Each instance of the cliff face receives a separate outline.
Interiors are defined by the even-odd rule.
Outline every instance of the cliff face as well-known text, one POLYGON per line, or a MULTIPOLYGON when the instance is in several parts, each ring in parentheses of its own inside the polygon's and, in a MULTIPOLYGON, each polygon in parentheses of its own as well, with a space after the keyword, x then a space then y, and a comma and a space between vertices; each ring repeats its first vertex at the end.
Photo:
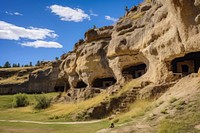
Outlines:
MULTIPOLYGON (((142 75, 143 81, 147 80, 156 83, 160 83, 172 81, 175 77, 174 73, 179 73, 176 70, 178 66, 178 61, 174 64, 172 63, 174 60, 187 54, 200 51, 199 31, 200 29, 200 4, 199 0, 171 0, 167 1, 157 0, 151 0, 153 1, 145 2, 136 7, 132 7, 128 13, 123 17, 112 27, 106 27, 98 29, 92 29, 85 33, 85 41, 78 45, 73 52, 66 54, 68 55, 64 58, 60 67, 61 72, 59 78, 65 78, 69 83, 72 88, 76 88, 77 82, 82 81, 89 86, 94 86, 96 79, 101 79, 106 82, 105 78, 113 78, 117 80, 117 83, 122 83, 132 76, 132 78, 136 78, 142 75)), ((189 57, 184 58, 180 60, 184 65, 185 60, 189 60, 196 61, 192 57, 199 54, 195 53, 189 57)), ((192 72, 197 72, 191 65, 186 63, 191 71, 192 72)), ((194 66, 199 67, 198 63, 194 66)), ((180 70, 180 73, 184 70, 180 70)))
POLYGON ((62 62, 60 66, 61 73, 59 74, 60 78, 63 78, 68 79, 71 86, 72 87, 76 88, 78 82, 81 81, 85 82, 87 85, 92 86, 92 81, 97 78, 104 78, 113 77, 114 75, 111 69, 110 69, 107 57, 108 45, 111 39, 112 27, 103 27, 105 28, 97 29, 92 29, 85 33, 86 41, 78 44, 79 43, 75 44, 79 46, 75 47, 73 52, 67 54, 65 58, 62 62))
POLYGON ((47 62, 49 63, 44 63, 40 66, 36 67, 13 68, 4 68, 0 70, 0 78, 1 76, 0 83, 0 94, 6 94, 25 93, 31 93, 54 92, 55 90, 56 83, 58 78, 59 68, 59 62, 47 62))
POLYGON ((111 68, 112 68, 118 80, 122 77, 120 72, 124 66, 137 64, 142 62, 147 65, 147 73, 143 76, 153 81, 151 82, 162 82, 166 80, 170 79, 171 75, 170 64, 172 60, 178 57, 182 57, 184 54, 199 51, 199 45, 200 47, 199 38, 199 22, 198 20, 200 12, 198 2, 193 0, 192 1, 188 0, 179 1, 175 0, 165 1, 157 0, 150 3, 144 3, 138 7, 137 11, 130 12, 123 18, 117 23, 112 34, 112 39, 108 48, 108 56, 111 68))
POLYGON ((198 71, 200 64, 198 60, 200 56, 200 32, 200 0, 169 0, 165 1, 161 0, 149 0, 137 6, 132 7, 115 25, 101 28, 97 28, 91 29, 85 33, 85 40, 81 40, 75 44, 73 51, 61 56, 61 62, 59 68, 51 65, 47 68, 45 70, 30 74, 27 87, 31 90, 44 89, 50 91, 55 91, 55 88, 68 91, 75 97, 88 97, 94 90, 111 87, 114 84, 118 85, 122 84, 128 80, 135 78, 141 78, 145 81, 156 83, 170 82, 180 76, 198 71), (52 83, 49 85, 46 83, 52 83))

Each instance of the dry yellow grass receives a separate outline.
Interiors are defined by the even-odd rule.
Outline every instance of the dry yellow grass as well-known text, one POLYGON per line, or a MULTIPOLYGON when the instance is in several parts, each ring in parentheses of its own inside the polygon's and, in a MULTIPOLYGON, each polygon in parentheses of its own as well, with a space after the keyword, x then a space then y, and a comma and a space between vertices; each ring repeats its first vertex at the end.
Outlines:
POLYGON ((144 12, 140 12, 138 13, 133 16, 131 16, 131 20, 132 18, 134 20, 139 18, 143 16, 144 14, 144 12))
POLYGON ((115 95, 114 96, 114 97, 118 97, 130 90, 131 88, 136 87, 140 87, 141 86, 141 82, 140 79, 134 79, 122 87, 122 89, 120 89, 118 93, 115 95))
POLYGON ((15 75, 6 79, 0 80, 0 84, 3 84, 1 85, 6 84, 17 84, 22 83, 26 81, 28 77, 28 73, 27 75, 25 75, 21 77, 20 78, 15 75))
POLYGON ((102 92, 102 93, 95 97, 87 100, 76 103, 70 103, 66 104, 62 103, 59 104, 55 104, 46 110, 45 112, 51 115, 64 115, 71 114, 71 113, 75 114, 79 112, 83 111, 88 108, 89 108, 98 104, 107 96, 109 95, 105 92, 102 92))
POLYGON ((0 68, 0 72, 1 70, 4 71, 18 71, 23 70, 37 68, 35 67, 14 67, 12 68, 0 68))
POLYGON ((144 115, 148 107, 150 107, 150 106, 152 103, 152 101, 143 100, 139 100, 135 102, 131 105, 130 106, 130 110, 128 112, 121 114, 117 115, 113 121, 118 121, 119 124, 131 121, 135 118, 139 116, 140 116, 144 115))

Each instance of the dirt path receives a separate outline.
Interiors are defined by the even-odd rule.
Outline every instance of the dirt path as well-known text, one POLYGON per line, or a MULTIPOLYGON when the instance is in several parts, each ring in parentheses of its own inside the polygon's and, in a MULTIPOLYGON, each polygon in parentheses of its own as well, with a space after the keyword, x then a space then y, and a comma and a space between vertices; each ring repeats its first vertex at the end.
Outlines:
POLYGON ((87 124, 96 123, 102 121, 102 120, 87 121, 81 122, 46 122, 34 121, 20 120, 0 120, 0 122, 4 122, 19 123, 24 123, 39 124, 49 125, 54 124, 55 126, 55 124, 59 125, 63 125, 68 124, 66 125, 80 124, 87 124))

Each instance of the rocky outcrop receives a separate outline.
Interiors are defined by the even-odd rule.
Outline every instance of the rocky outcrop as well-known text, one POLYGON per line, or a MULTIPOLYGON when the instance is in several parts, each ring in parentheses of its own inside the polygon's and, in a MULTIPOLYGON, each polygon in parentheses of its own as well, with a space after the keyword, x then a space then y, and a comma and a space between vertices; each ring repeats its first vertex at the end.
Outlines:
POLYGON ((0 71, 2 79, 0 81, 0 94, 7 94, 26 93, 39 93, 54 92, 55 90, 54 88, 56 84, 58 78, 59 68, 59 62, 57 61, 53 62, 48 62, 44 63, 40 66, 36 67, 20 68, 11 68, 1 69, 0 71))
POLYGON ((110 39, 111 37, 113 26, 104 26, 106 27, 98 28, 100 29, 95 28, 88 30, 85 34, 85 39, 87 43, 94 41, 97 41, 101 39, 108 39, 106 38, 110 39))
MULTIPOLYGON (((184 56, 189 53, 200 51, 200 40, 199 36, 200 26, 200 4, 199 0, 170 0, 166 1, 160 0, 148 0, 137 6, 132 7, 114 26, 110 26, 99 28, 94 27, 93 29, 88 30, 85 34, 85 40, 80 40, 74 45, 74 50, 61 56, 61 62, 58 71, 57 67, 52 66, 41 71, 39 69, 37 72, 30 75, 30 83, 33 88, 39 88, 40 90, 45 87, 45 90, 52 91, 52 86, 55 85, 56 78, 69 86, 69 90, 71 98, 75 100, 78 96, 83 97, 87 92, 87 98, 92 89, 99 88, 107 88, 115 83, 115 79, 117 84, 121 84, 128 80, 139 77, 143 79, 143 81, 148 81, 157 84, 161 84, 173 81, 176 77, 175 73, 180 73, 180 67, 174 59, 181 57, 178 61, 184 63, 184 58, 192 60, 197 63, 188 63, 195 67, 194 70, 189 72, 197 72, 198 67, 200 67, 200 63, 195 59, 194 55, 184 56), (46 81, 51 81, 52 85, 46 85, 46 81), (97 87, 93 84, 102 84, 103 86, 97 87), (44 79, 44 82, 43 82, 38 79, 44 79), (77 89, 81 89, 85 89, 77 91, 77 89), (57 73, 59 73, 57 78, 57 73)), ((182 66, 185 71, 191 68, 191 66, 182 66)), ((184 76, 184 73, 179 75, 180 76, 184 76)))
POLYGON ((80 45, 63 60, 60 75, 64 73, 73 89, 75 87, 77 82, 81 80, 85 82, 88 86, 92 86, 92 82, 97 78, 114 77, 118 83, 125 81, 123 73, 123 70, 131 66, 136 66, 142 64, 146 65, 145 73, 142 77, 144 81, 149 80, 154 83, 164 83, 174 80, 171 61, 174 59, 183 56, 188 53, 200 51, 199 31, 200 26, 199 20, 200 8, 198 0, 186 0, 182 1, 178 0, 163 1, 159 0, 153 0, 151 1, 147 1, 136 7, 131 8, 129 12, 123 17, 112 27, 106 27, 98 29, 94 28, 85 33, 85 42, 80 45))

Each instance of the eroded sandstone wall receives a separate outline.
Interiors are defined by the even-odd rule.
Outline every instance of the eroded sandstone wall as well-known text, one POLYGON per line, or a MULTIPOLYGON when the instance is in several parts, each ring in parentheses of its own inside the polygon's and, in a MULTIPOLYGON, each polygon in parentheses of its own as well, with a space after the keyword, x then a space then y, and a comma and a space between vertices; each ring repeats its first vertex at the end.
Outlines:
POLYGON ((61 62, 59 66, 51 65, 40 71, 39 70, 30 74, 28 85, 28 90, 41 90, 52 91, 56 84, 57 80, 64 82, 69 85, 72 96, 76 97, 80 94, 82 97, 91 95, 90 94, 86 94, 83 92, 92 92, 94 79, 109 78, 113 78, 117 80, 116 85, 121 84, 126 81, 122 72, 125 68, 142 64, 146 64, 146 73, 141 77, 144 81, 148 81, 158 83, 168 82, 173 80, 173 75, 171 63, 173 59, 184 56, 186 54, 200 51, 200 0, 166 0, 168 1, 160 0, 148 0, 137 6, 132 7, 114 26, 108 26, 100 28, 95 28, 88 30, 85 34, 85 40, 81 40, 74 45, 74 50, 61 56, 61 62), (77 89, 77 85, 81 82, 87 85, 81 89, 77 89))

